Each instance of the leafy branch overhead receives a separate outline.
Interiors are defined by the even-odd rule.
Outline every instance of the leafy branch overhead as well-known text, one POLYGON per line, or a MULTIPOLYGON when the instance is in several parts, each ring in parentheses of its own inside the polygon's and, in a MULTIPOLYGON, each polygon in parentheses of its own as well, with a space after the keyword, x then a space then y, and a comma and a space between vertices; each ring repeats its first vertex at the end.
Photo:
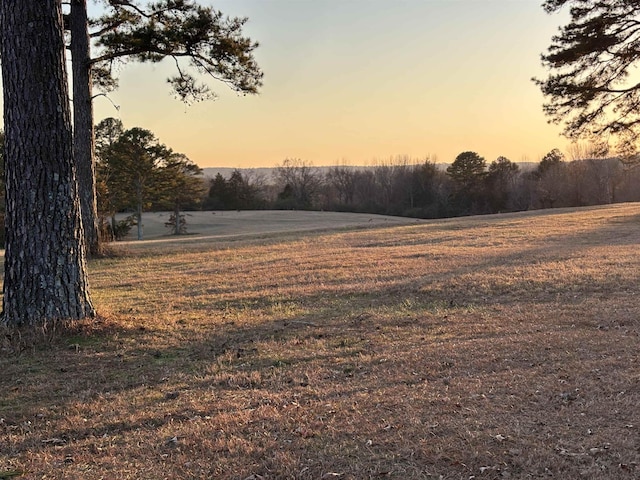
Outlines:
POLYGON ((545 80, 534 79, 547 99, 543 109, 553 123, 565 125, 564 134, 571 138, 608 135, 616 137, 627 145, 633 145, 640 135, 640 81, 633 71, 640 56, 640 2, 624 0, 546 0, 543 5, 548 13, 556 12, 565 7, 569 8, 570 20, 553 39, 548 51, 542 55, 542 63, 552 71, 545 80))
POLYGON ((191 0, 164 0, 140 6, 138 2, 122 0, 105 0, 106 12, 100 17, 90 22, 95 51, 92 59, 94 80, 99 87, 109 90, 116 86, 111 75, 114 62, 138 61, 156 63, 168 58, 174 59, 177 74, 167 79, 177 96, 187 103, 216 97, 205 82, 199 81, 196 74, 208 76, 227 85, 236 92, 247 94, 256 94, 261 86, 263 74, 252 54, 259 44, 243 35, 242 29, 246 22, 246 18, 226 17, 220 12, 210 7, 202 6, 191 0))

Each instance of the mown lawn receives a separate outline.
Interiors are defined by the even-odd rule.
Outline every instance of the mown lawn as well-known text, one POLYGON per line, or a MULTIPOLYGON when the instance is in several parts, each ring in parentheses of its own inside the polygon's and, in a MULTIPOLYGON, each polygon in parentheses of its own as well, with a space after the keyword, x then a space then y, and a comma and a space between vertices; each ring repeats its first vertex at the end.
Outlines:
POLYGON ((271 235, 262 238, 149 243, 114 248, 117 255, 90 263, 93 297, 101 317, 94 323, 80 324, 16 355, 11 348, 28 342, 3 338, 0 368, 0 480, 10 472, 26 479, 466 479, 539 478, 631 479, 640 478, 640 203, 595 208, 546 211, 423 222, 419 225, 271 235))

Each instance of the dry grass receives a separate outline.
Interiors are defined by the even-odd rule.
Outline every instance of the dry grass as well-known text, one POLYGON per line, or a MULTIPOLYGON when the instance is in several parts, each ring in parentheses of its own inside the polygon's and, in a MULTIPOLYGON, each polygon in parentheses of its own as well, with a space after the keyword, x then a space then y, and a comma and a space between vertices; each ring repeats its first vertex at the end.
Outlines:
POLYGON ((640 299, 640 204, 447 220, 417 225, 206 243, 165 244, 131 247, 120 257, 95 261, 91 266, 93 292, 102 319, 17 356, 0 357, 0 471, 26 471, 21 478, 77 479, 457 479, 540 478, 631 479, 640 477, 640 299))

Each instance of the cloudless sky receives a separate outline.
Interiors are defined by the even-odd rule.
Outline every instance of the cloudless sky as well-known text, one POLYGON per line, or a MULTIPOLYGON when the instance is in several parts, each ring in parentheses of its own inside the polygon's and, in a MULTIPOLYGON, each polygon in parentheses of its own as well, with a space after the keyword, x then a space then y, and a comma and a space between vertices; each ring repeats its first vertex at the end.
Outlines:
POLYGON ((541 0, 221 0, 201 2, 218 8, 227 15, 250 17, 244 32, 260 44, 255 56, 264 72, 264 86, 259 96, 238 96, 221 83, 209 82, 219 100, 187 106, 174 99, 165 80, 173 68, 170 61, 154 66, 127 64, 119 73, 121 88, 110 97, 120 107, 118 111, 104 98, 96 98, 96 121, 108 116, 120 117, 127 128, 137 126, 152 130, 162 142, 204 167, 272 167, 288 158, 301 158, 317 166, 341 164, 368 165, 402 155, 421 161, 428 156, 440 162, 452 162, 461 151, 473 150, 491 162, 501 154, 514 161, 537 161, 551 149, 568 147, 557 126, 548 124, 542 112, 543 97, 530 78, 546 74, 539 61, 557 28, 566 22, 566 15, 547 15, 540 6, 541 0))

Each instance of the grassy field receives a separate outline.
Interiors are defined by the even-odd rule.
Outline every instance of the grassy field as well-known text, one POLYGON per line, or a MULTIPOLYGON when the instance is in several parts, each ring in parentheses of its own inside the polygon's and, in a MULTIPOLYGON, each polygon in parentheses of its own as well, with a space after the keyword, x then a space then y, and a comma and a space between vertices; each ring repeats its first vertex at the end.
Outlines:
POLYGON ((359 228, 181 242, 150 242, 118 246, 117 255, 90 263, 93 296, 101 318, 17 355, 5 351, 0 357, 0 478, 9 471, 31 479, 506 479, 638 479, 640 473, 640 207, 639 203, 586 209, 560 210, 433 221, 404 226, 359 228))
MULTIPOLYGON (((422 222, 422 220, 381 215, 354 213, 311 211, 289 211, 266 210, 262 211, 201 211, 184 213, 187 224, 187 235, 180 237, 181 241, 197 242, 214 239, 219 240, 241 237, 270 235, 276 233, 298 233, 349 228, 414 224, 422 222)), ((143 239, 158 242, 173 242, 177 239, 171 236, 165 224, 170 218, 171 212, 148 212, 143 214, 143 239)), ((137 227, 133 226, 126 240, 137 241, 137 227)), ((118 219, 128 216, 122 213, 118 219)))

